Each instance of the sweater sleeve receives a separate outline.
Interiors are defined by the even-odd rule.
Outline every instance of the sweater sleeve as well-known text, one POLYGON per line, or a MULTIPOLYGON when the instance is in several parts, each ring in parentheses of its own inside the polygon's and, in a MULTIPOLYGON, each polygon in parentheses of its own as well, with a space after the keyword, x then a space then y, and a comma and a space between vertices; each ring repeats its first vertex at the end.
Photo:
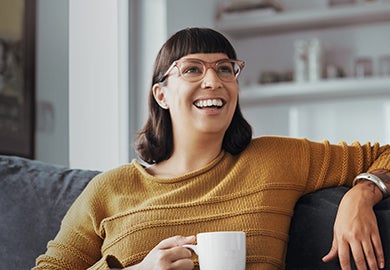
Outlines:
POLYGON ((381 146, 377 143, 367 143, 363 145, 355 142, 348 146, 344 141, 338 144, 331 144, 327 141, 320 143, 306 141, 309 146, 309 161, 308 159, 309 168, 305 193, 311 192, 323 188, 344 185, 350 187, 355 176, 363 172, 369 171, 378 168, 390 170, 390 145, 385 145, 381 146))
POLYGON ((103 236, 99 231, 100 222, 104 215, 104 208, 100 208, 99 191, 98 187, 99 175, 91 181, 72 205, 62 221, 60 229, 54 240, 48 242, 46 253, 37 258, 35 270, 42 269, 110 269, 110 267, 121 267, 116 259, 109 255, 102 257, 101 250, 103 236), (109 265, 113 263, 114 261, 114 265, 109 265))

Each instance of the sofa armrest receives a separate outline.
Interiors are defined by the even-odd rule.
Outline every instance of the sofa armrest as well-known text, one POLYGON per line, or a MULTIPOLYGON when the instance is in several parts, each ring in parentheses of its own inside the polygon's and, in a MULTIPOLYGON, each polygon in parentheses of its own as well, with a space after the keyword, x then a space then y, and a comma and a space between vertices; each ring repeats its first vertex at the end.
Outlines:
POLYGON ((80 170, 66 168, 24 158, 0 155, 0 244, 0 269, 31 269, 35 264, 36 257, 45 252, 48 241, 54 238, 59 229, 61 221, 69 207, 91 179, 100 172, 96 171, 80 170))
MULTIPOLYGON (((301 198, 296 205, 294 215, 291 222, 289 239, 286 262, 286 270, 323 269, 340 269, 339 262, 336 260, 329 263, 323 263, 321 258, 328 253, 332 243, 333 235, 333 226, 340 201, 349 188, 345 187, 338 187, 334 188, 323 189, 306 195, 301 198)), ((390 199, 386 199, 376 205, 374 209, 376 214, 384 251, 386 269, 390 269, 390 199)))

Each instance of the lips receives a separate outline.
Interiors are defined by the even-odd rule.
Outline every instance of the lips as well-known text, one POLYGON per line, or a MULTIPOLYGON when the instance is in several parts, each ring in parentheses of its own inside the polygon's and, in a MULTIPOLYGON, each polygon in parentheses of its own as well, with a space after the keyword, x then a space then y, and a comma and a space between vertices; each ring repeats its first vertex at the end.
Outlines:
POLYGON ((221 99, 201 99, 203 100, 198 100, 194 102, 194 104, 196 107, 201 109, 206 108, 220 108, 224 105, 224 101, 221 99))

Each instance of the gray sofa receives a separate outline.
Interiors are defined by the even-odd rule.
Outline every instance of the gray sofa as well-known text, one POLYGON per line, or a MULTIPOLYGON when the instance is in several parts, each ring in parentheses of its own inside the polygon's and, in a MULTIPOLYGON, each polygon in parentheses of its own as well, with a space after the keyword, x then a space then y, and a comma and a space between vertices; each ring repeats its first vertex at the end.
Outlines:
MULTIPOLYGON (((0 269, 31 269, 35 262, 36 257, 46 251, 46 243, 54 237, 59 228, 61 220, 68 208, 86 185, 99 171, 71 169, 24 158, 0 155, 0 269)), ((331 244, 333 223, 340 199, 347 190, 345 186, 340 188, 325 189, 302 197, 296 206, 296 210, 291 225, 286 264, 286 269, 339 269, 337 260, 327 265, 321 262, 321 257, 326 254, 331 244)), ((390 269, 390 198, 383 201, 375 208, 380 228, 386 259, 386 269, 390 269)))

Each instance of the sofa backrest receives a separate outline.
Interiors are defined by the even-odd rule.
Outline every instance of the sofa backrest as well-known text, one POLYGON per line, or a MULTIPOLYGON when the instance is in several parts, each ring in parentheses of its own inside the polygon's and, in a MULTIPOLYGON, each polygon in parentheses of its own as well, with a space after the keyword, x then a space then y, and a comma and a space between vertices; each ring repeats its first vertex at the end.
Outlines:
POLYGON ((61 221, 67 210, 91 179, 100 172, 97 171, 74 169, 53 165, 38 161, 11 156, 0 156, 0 269, 31 269, 35 264, 36 257, 45 252, 47 242, 54 238, 59 229, 61 221))
MULTIPOLYGON (((59 229, 61 221, 67 210, 92 178, 101 172, 97 171, 72 169, 17 157, 5 156, 0 156, 0 269, 31 269, 35 264, 36 257, 45 252, 47 242, 54 238, 59 229)), ((319 269, 340 269, 337 261, 325 264, 320 260, 327 252, 332 242, 332 229, 339 202, 349 188, 343 187, 336 187, 317 191, 302 197, 297 203, 291 225, 286 262, 286 270, 319 269)), ((390 197, 380 203, 374 208, 376 213, 386 260, 386 269, 390 269, 390 232, 389 228, 390 220, 390 197)))

